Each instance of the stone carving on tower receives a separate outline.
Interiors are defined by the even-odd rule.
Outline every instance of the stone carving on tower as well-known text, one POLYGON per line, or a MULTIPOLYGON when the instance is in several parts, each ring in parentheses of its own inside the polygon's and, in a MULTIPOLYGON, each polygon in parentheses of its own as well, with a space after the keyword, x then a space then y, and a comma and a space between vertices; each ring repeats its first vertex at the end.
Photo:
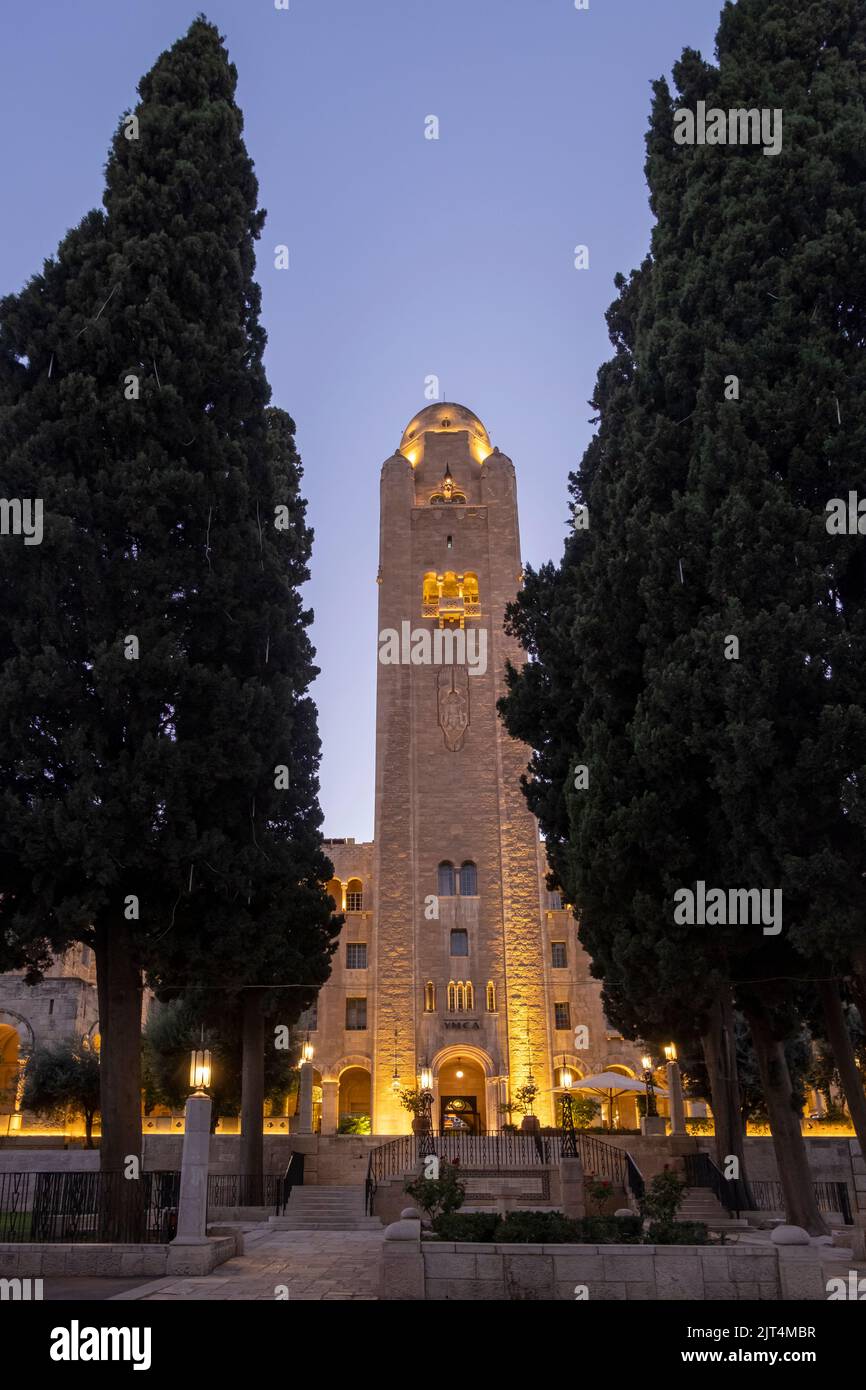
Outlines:
POLYGON ((446 745, 450 751, 458 751, 462 748, 466 731, 470 721, 469 683, 466 669, 451 665, 438 672, 438 706, 439 724, 443 731, 446 745))

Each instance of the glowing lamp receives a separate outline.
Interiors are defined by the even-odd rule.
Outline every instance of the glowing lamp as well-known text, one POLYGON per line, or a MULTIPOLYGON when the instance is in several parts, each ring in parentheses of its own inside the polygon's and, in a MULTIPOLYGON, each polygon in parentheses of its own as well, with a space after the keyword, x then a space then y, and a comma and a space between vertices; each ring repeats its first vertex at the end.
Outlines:
POLYGON ((668 1062, 676 1062, 677 1058, 676 1046, 671 1042, 670 1044, 664 1046, 664 1053, 665 1057, 668 1062))
POLYGON ((312 1061, 314 1054, 314 1047, 312 1043, 307 1041, 303 1044, 302 1051, 302 1058, 303 1062, 308 1063, 312 1061))
POLYGON ((420 1077, 420 1086, 422 1091, 428 1091, 432 1090, 433 1084, 432 1071, 430 1067, 425 1066, 421 1068, 420 1077))
POLYGON ((573 1076, 570 1069, 567 1067, 563 1067, 560 1072, 560 1081, 561 1087, 567 1091, 571 1089, 573 1082, 573 1076))
POLYGON ((646 1070, 652 1070, 652 1058, 648 1055, 644 1055, 641 1059, 641 1063, 645 1071, 646 1070))
POLYGON ((194 1049, 191 1053, 190 1078, 190 1085, 193 1090, 199 1092, 207 1090, 211 1083, 211 1052, 207 1049, 194 1049))

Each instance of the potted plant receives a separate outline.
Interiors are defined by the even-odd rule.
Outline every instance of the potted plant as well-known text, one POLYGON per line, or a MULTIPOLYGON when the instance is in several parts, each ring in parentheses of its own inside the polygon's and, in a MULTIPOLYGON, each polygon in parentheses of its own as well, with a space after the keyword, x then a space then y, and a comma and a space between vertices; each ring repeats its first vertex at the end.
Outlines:
POLYGON ((498 1108, 499 1114, 507 1117, 501 1128, 503 1133, 517 1133, 517 1128, 512 1119, 512 1115, 515 1108, 514 1102, 502 1102, 498 1108))
POLYGON ((538 1133, 540 1129, 540 1123, 538 1119, 533 1113, 533 1104, 539 1093, 539 1088, 534 1080, 530 1080, 514 1092, 513 1108, 524 1117, 521 1123, 522 1132, 538 1133))
POLYGON ((431 1124, 426 1095, 417 1088, 402 1088, 399 1093, 400 1104, 412 1114, 412 1132, 416 1135, 424 1134, 430 1132, 431 1124))

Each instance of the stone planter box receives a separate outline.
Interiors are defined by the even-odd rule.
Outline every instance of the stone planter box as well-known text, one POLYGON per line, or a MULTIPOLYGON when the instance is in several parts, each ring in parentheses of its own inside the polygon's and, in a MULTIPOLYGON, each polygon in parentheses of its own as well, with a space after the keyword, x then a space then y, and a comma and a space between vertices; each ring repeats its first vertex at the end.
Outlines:
POLYGON ((819 1251, 812 1247, 739 1246, 577 1245, 481 1244, 421 1241, 419 1222, 402 1221, 386 1229, 381 1266, 380 1300, 485 1301, 748 1301, 825 1300, 827 1296, 819 1251))

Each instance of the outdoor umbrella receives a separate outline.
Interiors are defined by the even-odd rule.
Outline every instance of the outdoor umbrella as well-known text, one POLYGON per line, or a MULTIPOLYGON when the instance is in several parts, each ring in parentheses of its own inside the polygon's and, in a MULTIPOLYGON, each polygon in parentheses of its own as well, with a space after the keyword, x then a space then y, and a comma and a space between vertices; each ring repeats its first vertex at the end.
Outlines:
MULTIPOLYGON (((612 1071, 606 1071, 573 1082, 573 1089, 579 1091, 587 1091, 609 1100, 609 1122, 611 1130, 613 1129, 613 1098, 622 1094, 636 1092, 646 1094, 646 1086, 644 1082, 612 1071)), ((667 1097, 667 1092, 658 1086, 654 1087, 656 1096, 667 1097)))

